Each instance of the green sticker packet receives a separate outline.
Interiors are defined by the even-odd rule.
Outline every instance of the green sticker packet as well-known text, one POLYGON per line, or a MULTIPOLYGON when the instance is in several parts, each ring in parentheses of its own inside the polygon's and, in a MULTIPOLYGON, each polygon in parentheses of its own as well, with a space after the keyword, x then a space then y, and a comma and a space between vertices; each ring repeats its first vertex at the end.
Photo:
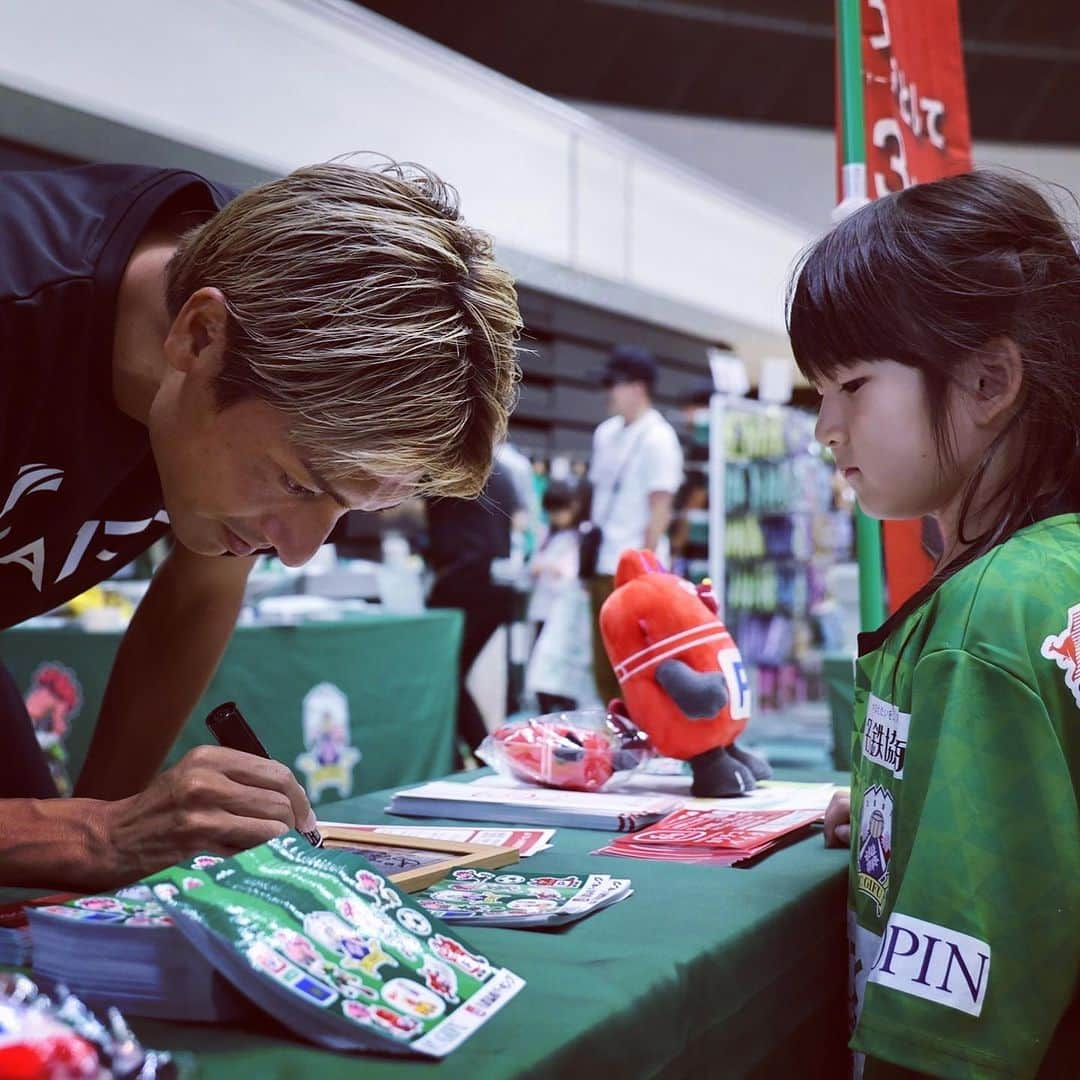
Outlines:
POLYGON ((441 1057, 457 1047, 522 988, 524 980, 506 969, 499 969, 438 925, 406 895, 377 873, 361 855, 343 850, 314 849, 295 832, 230 858, 202 855, 145 879, 187 940, 237 989, 301 1037, 337 1050, 373 1050, 441 1057))

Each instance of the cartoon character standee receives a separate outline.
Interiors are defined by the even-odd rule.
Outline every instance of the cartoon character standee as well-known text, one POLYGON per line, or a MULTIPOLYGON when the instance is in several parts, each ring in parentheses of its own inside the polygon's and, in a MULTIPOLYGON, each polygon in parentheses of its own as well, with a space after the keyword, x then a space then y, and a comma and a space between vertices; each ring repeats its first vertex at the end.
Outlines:
POLYGON ((306 790, 312 802, 317 802, 327 790, 334 788, 342 799, 352 795, 355 767, 363 755, 351 742, 348 698, 336 685, 324 682, 313 687, 303 698, 303 737, 306 750, 296 758, 296 766, 304 774, 306 790))
POLYGON ((621 555, 615 578, 615 590, 603 605, 599 620, 605 645, 625 700, 610 703, 610 711, 621 711, 648 734, 659 753, 689 761, 693 774, 692 795, 702 797, 739 795, 755 787, 756 780, 768 778, 772 771, 762 758, 738 747, 734 741, 744 731, 750 714, 750 692, 745 668, 735 642, 717 614, 716 602, 708 585, 697 587, 664 570, 651 550, 627 550, 621 555))
POLYGON ((25 702, 38 743, 45 756, 54 782, 60 795, 70 795, 72 786, 67 767, 68 756, 65 741, 72 722, 82 708, 83 698, 81 686, 74 672, 59 662, 52 661, 41 664, 34 672, 25 702))

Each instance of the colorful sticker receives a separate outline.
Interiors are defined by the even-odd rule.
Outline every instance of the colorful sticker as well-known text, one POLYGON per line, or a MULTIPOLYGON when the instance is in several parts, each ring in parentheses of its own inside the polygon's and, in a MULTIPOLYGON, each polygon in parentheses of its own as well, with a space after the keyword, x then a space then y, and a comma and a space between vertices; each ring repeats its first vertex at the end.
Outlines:
POLYGON ((460 943, 441 934, 434 934, 430 939, 430 947, 438 956, 467 974, 478 979, 486 979, 493 971, 486 958, 471 952, 460 943))
POLYGON ((363 998, 374 1001, 378 999, 378 994, 372 989, 366 986, 360 977, 350 972, 340 969, 325 971, 324 977, 341 993, 344 998, 353 1000, 363 998))
POLYGON ((869 897, 874 904, 877 915, 881 917, 889 882, 889 867, 893 829, 893 795, 887 790, 877 784, 867 789, 863 799, 861 815, 857 859, 857 890, 869 897))
POLYGON ((450 966, 428 955, 425 959, 418 973, 424 978, 426 986, 451 1003, 457 1003, 459 999, 457 976, 450 966))
POLYGON ((556 909, 559 905, 558 901, 535 898, 520 898, 509 901, 506 906, 508 910, 520 913, 537 914, 550 912, 556 909))
POLYGON ((493 878, 493 873, 485 870, 464 869, 455 870, 452 875, 454 880, 463 882, 472 881, 487 881, 493 878))
POLYGON ((370 934, 379 933, 385 925, 385 921, 380 910, 367 907, 355 898, 344 897, 338 899, 335 906, 339 914, 343 916, 352 926, 370 934))
POLYGON ((423 1020, 435 1019, 445 1013, 445 1004, 442 998, 427 987, 409 979, 399 977, 387 981, 382 990, 382 996, 390 1004, 405 1013, 423 1020))
POLYGON ((107 912, 125 912, 124 904, 117 899, 109 896, 93 896, 76 899, 74 905, 85 910, 107 912))
POLYGON ((384 1005, 370 1005, 354 1001, 346 1001, 342 1007, 343 1014, 355 1022, 376 1027, 398 1038, 408 1038, 421 1031, 421 1024, 417 1021, 405 1016, 384 1005))
POLYGON ((1041 647, 1041 654, 1044 658, 1054 661, 1061 670, 1065 672, 1064 682, 1072 694, 1079 708, 1080 706, 1080 602, 1068 608, 1065 628, 1060 634, 1047 636, 1041 647))
POLYGON ((385 886, 385 882, 383 878, 371 871, 364 869, 356 871, 354 875, 354 879, 359 889, 366 894, 374 898, 379 896, 385 886))
POLYGON ((151 890, 148 886, 140 884, 128 886, 116 890, 115 896, 121 899, 142 902, 153 902, 153 894, 151 890))
POLYGON ((419 939, 392 923, 388 923, 381 931, 381 935, 387 946, 397 951, 411 964, 419 962, 425 951, 419 939))
POLYGON ((423 914, 411 908, 402 908, 397 911, 397 919, 406 930, 423 937, 429 936, 432 931, 431 923, 423 914))
POLYGON ((323 968, 314 944, 308 938, 301 934, 285 929, 278 929, 273 936, 273 941, 276 947, 285 953, 290 960, 309 970, 323 968))

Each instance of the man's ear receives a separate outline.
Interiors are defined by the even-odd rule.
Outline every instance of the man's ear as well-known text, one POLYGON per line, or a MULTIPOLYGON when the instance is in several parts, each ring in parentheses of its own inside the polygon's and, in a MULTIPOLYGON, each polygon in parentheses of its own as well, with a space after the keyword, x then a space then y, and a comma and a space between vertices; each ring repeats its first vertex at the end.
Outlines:
POLYGON ((173 321, 164 344, 165 355, 171 368, 183 373, 210 375, 219 371, 222 362, 226 340, 227 316, 224 294, 217 288, 205 287, 197 290, 188 298, 173 321))
POLYGON ((984 425, 994 424, 1011 413, 1020 397, 1023 381, 1023 359, 1016 342, 1008 337, 998 337, 989 340, 981 347, 969 354, 960 380, 968 393, 968 404, 976 423, 984 425))

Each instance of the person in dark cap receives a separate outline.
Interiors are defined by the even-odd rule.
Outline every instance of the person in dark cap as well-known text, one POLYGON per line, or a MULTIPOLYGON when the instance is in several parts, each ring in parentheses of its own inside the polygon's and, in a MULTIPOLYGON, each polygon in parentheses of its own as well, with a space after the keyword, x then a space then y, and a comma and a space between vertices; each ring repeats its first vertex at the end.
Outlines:
POLYGON ((646 349, 635 345, 619 345, 612 350, 600 379, 608 389, 610 417, 595 430, 589 477, 593 490, 590 519, 591 531, 583 543, 583 577, 587 577, 594 620, 593 646, 596 681, 601 698, 606 701, 619 695, 618 684, 606 655, 598 623, 599 609, 613 589, 613 577, 621 551, 636 548, 652 549, 663 564, 670 565, 670 551, 667 537, 674 497, 683 480, 683 457, 677 433, 651 404, 658 372, 655 356, 646 349), (595 565, 590 565, 590 549, 595 552, 595 565))

